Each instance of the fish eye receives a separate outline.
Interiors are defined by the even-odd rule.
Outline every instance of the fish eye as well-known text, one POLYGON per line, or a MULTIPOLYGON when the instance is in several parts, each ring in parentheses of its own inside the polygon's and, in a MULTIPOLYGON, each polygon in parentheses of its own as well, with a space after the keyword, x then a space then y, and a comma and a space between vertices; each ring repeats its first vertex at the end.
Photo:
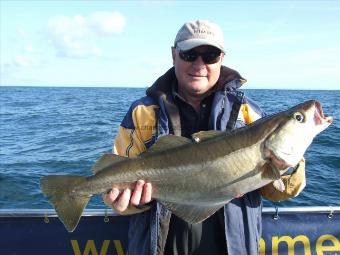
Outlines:
POLYGON ((303 122, 304 120, 304 115, 302 113, 298 112, 296 112, 296 114, 295 112, 293 116, 294 118, 295 119, 299 122, 303 122))

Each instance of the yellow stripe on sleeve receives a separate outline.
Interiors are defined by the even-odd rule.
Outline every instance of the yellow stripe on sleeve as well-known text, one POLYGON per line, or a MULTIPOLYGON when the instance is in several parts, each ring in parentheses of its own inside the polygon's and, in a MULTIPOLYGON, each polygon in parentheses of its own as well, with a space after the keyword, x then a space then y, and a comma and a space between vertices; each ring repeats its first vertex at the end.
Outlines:
POLYGON ((247 104, 242 104, 240 110, 238 118, 239 119, 243 120, 245 124, 249 124, 261 118, 261 116, 257 113, 247 104))
POLYGON ((147 106, 143 105, 139 105, 132 111, 132 117, 134 129, 130 129, 120 126, 116 137, 114 143, 113 149, 113 153, 123 156, 129 157, 133 157, 138 155, 146 150, 145 142, 148 142, 156 131, 156 117, 155 110, 159 107, 155 105, 147 106))
POLYGON ((155 110, 158 109, 158 106, 154 105, 147 106, 143 105, 139 105, 133 110, 132 117, 136 133, 135 135, 144 143, 150 140, 155 132, 156 132, 156 117, 155 110))

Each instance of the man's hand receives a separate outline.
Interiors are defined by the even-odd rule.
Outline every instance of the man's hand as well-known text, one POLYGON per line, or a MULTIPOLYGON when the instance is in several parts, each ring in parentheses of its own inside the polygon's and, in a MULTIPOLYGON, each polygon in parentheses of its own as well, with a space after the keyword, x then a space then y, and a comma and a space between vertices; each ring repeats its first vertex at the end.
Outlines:
POLYGON ((121 194, 117 188, 113 188, 109 193, 103 195, 103 199, 105 204, 112 207, 119 213, 124 213, 127 209, 129 205, 136 206, 147 204, 151 201, 152 189, 151 183, 146 183, 142 180, 138 180, 135 185, 132 193, 130 188, 126 188, 121 194))

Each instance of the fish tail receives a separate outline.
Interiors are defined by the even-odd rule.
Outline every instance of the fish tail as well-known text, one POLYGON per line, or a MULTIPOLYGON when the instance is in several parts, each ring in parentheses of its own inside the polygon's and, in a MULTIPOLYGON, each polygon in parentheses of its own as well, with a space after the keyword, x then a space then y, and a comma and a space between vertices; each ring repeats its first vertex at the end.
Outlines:
POLYGON ((41 189, 43 193, 53 205, 56 211, 59 218, 65 226, 69 232, 73 232, 77 225, 81 217, 83 211, 90 199, 92 195, 80 195, 72 191, 76 185, 86 182, 86 177, 80 176, 58 175, 41 177, 40 183, 41 189))

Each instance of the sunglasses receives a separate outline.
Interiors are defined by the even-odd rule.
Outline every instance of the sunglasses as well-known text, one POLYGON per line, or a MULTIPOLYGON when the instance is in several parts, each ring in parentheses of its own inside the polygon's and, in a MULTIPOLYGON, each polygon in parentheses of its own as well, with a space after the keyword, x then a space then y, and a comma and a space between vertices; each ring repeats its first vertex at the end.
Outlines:
POLYGON ((193 49, 186 51, 179 50, 179 55, 181 59, 187 62, 193 62, 200 56, 205 64, 212 64, 216 63, 220 60, 221 52, 220 50, 211 50, 204 52, 198 52, 193 49))

